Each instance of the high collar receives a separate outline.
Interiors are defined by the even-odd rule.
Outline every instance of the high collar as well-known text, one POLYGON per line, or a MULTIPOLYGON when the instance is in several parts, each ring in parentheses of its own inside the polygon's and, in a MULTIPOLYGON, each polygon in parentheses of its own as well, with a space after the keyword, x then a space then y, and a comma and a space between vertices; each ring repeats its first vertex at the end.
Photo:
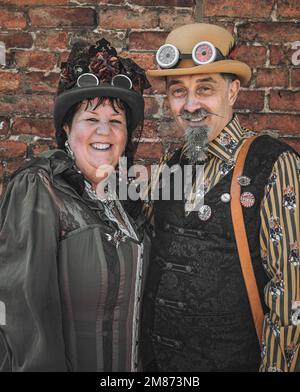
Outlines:
POLYGON ((238 119, 237 115, 234 115, 232 119, 224 128, 216 138, 209 143, 208 148, 208 152, 222 160, 235 160, 238 151, 246 132, 241 126, 238 119))

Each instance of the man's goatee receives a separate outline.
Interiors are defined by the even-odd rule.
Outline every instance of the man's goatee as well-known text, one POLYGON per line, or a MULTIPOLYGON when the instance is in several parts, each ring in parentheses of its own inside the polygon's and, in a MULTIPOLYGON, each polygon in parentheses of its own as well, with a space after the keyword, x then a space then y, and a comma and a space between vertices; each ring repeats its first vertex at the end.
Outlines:
POLYGON ((185 135, 184 135, 186 143, 185 144, 185 154, 191 162, 193 164, 199 163, 203 163, 207 159, 208 137, 209 130, 207 126, 203 126, 199 127, 188 127, 185 131, 185 135))

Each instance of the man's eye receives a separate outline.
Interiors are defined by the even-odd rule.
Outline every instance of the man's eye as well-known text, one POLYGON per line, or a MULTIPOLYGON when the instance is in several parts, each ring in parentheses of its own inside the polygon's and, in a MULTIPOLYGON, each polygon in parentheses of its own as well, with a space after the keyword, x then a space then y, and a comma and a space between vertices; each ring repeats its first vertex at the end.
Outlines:
POLYGON ((205 86, 198 88, 197 92, 198 91, 200 93, 206 93, 211 91, 211 88, 206 86, 205 86))
POLYGON ((185 93, 185 89, 181 88, 180 88, 173 90, 172 93, 173 96, 183 96, 185 93))

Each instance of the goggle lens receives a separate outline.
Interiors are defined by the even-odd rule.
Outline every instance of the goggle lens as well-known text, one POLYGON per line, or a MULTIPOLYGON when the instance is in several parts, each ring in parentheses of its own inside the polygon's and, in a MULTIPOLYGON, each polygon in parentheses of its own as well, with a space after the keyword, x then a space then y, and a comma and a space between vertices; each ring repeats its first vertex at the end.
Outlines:
MULTIPOLYGON (((77 86, 80 87, 95 87, 99 85, 99 80, 96 75, 95 75, 91 73, 85 73, 81 75, 80 75, 77 80, 77 86)), ((132 87, 132 82, 131 80, 128 76, 121 74, 114 76, 111 81, 111 86, 127 89, 131 89, 132 87)))
POLYGON ((225 58, 219 50, 211 43, 207 41, 201 41, 195 45, 193 49, 192 54, 180 53, 178 49, 174 45, 170 44, 165 44, 159 48, 156 54, 156 60, 158 64, 162 68, 172 68, 176 66, 180 59, 192 59, 196 65, 200 65, 207 64, 217 60, 221 60, 225 58))
POLYGON ((180 55, 178 50, 175 46, 170 44, 167 44, 160 47, 156 54, 156 60, 160 67, 165 68, 171 68, 176 65, 179 59, 179 55, 180 55))
POLYGON ((206 64, 210 63, 214 61, 216 57, 216 50, 214 46, 209 42, 201 42, 195 46, 192 53, 192 57, 195 63, 200 64, 198 65, 206 64))

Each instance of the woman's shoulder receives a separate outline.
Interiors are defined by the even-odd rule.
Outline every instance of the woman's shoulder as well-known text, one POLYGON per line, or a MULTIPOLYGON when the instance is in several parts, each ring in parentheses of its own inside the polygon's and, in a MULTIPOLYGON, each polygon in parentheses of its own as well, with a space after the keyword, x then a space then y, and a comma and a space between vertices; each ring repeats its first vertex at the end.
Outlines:
POLYGON ((44 152, 38 156, 33 158, 28 161, 24 162, 19 169, 14 172, 10 178, 10 181, 14 179, 19 176, 38 175, 42 171, 46 172, 51 178, 55 175, 59 174, 72 167, 73 162, 63 150, 56 149, 54 150, 49 150, 44 152))
POLYGON ((33 158, 29 161, 24 162, 19 169, 14 172, 10 177, 1 198, 2 199, 12 192, 17 192, 20 194, 24 195, 30 192, 36 191, 38 189, 44 189, 46 184, 53 183, 53 177, 68 170, 73 164, 71 160, 63 150, 49 150, 36 157, 33 158))

